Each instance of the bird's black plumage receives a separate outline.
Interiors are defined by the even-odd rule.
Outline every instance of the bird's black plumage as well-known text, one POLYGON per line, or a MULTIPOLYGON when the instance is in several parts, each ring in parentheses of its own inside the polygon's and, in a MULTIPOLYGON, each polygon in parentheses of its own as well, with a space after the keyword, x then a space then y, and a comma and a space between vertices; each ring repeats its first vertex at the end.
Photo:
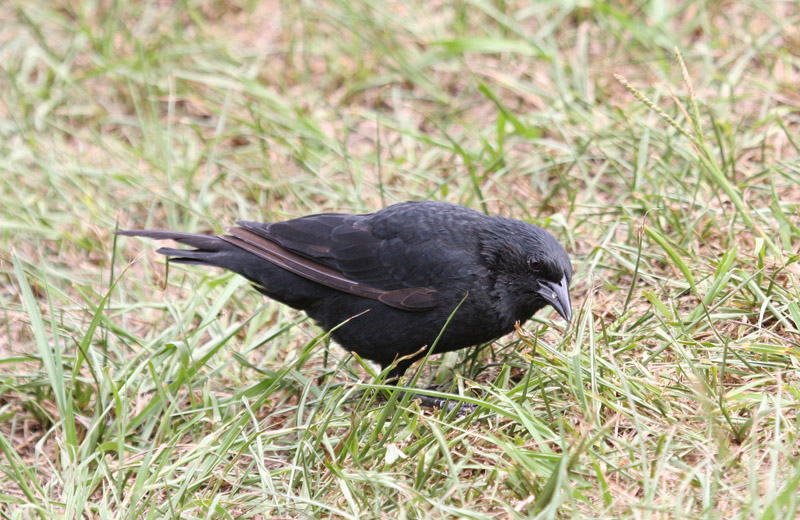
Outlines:
POLYGON ((423 356, 442 331, 434 352, 440 353, 488 342, 512 331, 516 322, 524 322, 545 305, 551 305, 568 321, 572 315, 568 288, 573 272, 566 251, 549 232, 526 222, 491 216, 454 204, 431 201, 398 203, 375 213, 362 215, 326 213, 273 223, 239 222, 224 235, 212 236, 160 230, 128 230, 118 234, 174 240, 195 249, 160 248, 157 252, 169 256, 173 262, 211 265, 231 270, 250 280, 258 290, 273 299, 304 311, 326 330, 334 329, 331 336, 343 347, 385 367, 398 362, 391 375, 398 378, 412 362, 423 356), (452 321, 444 327, 452 313, 452 321))

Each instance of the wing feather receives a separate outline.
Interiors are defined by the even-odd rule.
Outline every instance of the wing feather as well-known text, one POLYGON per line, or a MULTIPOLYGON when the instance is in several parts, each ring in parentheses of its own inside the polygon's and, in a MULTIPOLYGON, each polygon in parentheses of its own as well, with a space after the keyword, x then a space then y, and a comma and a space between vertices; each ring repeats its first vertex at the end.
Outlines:
POLYGON ((233 227, 225 230, 230 234, 220 236, 221 239, 291 272, 320 284, 351 294, 380 301, 385 304, 402 310, 419 311, 430 309, 436 305, 436 291, 428 288, 405 288, 398 290, 385 290, 362 283, 328 266, 290 250, 265 238, 252 230, 241 227, 233 227))
POLYGON ((238 222, 239 229, 249 231, 248 235, 236 232, 235 236, 263 254, 266 260, 274 262, 299 275, 336 289, 375 299, 392 306, 409 310, 430 309, 443 301, 436 290, 459 280, 478 276, 481 266, 473 235, 462 233, 465 227, 477 232, 485 226, 489 218, 477 212, 448 204, 423 202, 399 204, 373 214, 361 215, 331 213, 312 215, 278 223, 238 222))

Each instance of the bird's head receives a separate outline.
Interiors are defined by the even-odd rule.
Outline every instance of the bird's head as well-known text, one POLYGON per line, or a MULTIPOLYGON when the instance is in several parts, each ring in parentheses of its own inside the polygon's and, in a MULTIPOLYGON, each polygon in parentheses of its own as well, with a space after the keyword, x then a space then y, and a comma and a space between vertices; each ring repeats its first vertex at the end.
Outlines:
POLYGON ((569 286, 572 278, 572 267, 567 253, 554 236, 545 230, 531 224, 515 220, 501 219, 503 225, 498 227, 503 231, 493 233, 488 250, 489 258, 496 276, 496 283, 504 294, 513 294, 513 302, 508 302, 523 308, 531 308, 533 312, 548 305, 552 306, 565 321, 570 321, 572 314, 569 286))

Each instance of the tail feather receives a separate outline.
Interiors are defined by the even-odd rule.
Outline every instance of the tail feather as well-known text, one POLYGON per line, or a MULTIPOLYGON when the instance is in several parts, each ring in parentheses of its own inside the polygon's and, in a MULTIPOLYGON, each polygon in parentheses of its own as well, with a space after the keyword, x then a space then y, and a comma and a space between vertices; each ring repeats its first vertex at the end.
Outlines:
POLYGON ((117 235, 142 237, 160 240, 173 240, 196 249, 180 249, 164 247, 158 249, 157 253, 170 257, 169 261, 177 263, 209 265, 228 268, 221 260, 226 257, 225 253, 229 252, 235 248, 217 236, 196 234, 166 230, 121 230, 116 232, 117 235))
POLYGON ((169 248, 164 247, 156 250, 157 253, 168 256, 168 262, 188 264, 216 265, 209 257, 211 253, 204 251, 183 249, 169 248))
POLYGON ((316 303, 324 292, 318 284, 303 278, 267 261, 248 251, 217 236, 196 234, 166 230, 117 230, 118 235, 149 238, 159 240, 173 240, 193 248, 187 249, 164 247, 157 249, 157 253, 167 256, 169 262, 184 264, 205 265, 226 269, 243 276, 251 282, 256 289, 269 297, 300 309, 307 309, 316 303))
MULTIPOLYGON (((166 230, 120 230, 115 233, 118 235, 143 237, 159 240, 173 240, 206 252, 217 252, 229 249, 228 245, 217 236, 196 234, 166 230)), ((172 250, 176 252, 181 250, 172 250)))

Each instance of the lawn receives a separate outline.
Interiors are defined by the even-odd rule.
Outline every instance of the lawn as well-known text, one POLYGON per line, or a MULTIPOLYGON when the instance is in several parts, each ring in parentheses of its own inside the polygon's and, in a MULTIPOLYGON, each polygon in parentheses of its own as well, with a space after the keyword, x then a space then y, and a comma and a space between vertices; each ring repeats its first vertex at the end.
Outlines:
POLYGON ((798 518, 800 502, 800 8, 795 1, 665 2, 451 0, 427 2, 200 0, 5 0, 0 8, 0 519, 279 518, 564 518, 798 518), (574 263, 572 324, 547 308, 506 338, 415 364, 401 386, 432 387, 479 406, 465 417, 426 409, 381 382, 375 366, 346 353, 301 313, 265 299, 239 277, 217 270, 165 264, 153 241, 114 237, 114 229, 154 227, 215 234, 238 219, 272 221, 325 211, 370 212, 401 200, 444 200, 541 225, 563 243, 574 263))

